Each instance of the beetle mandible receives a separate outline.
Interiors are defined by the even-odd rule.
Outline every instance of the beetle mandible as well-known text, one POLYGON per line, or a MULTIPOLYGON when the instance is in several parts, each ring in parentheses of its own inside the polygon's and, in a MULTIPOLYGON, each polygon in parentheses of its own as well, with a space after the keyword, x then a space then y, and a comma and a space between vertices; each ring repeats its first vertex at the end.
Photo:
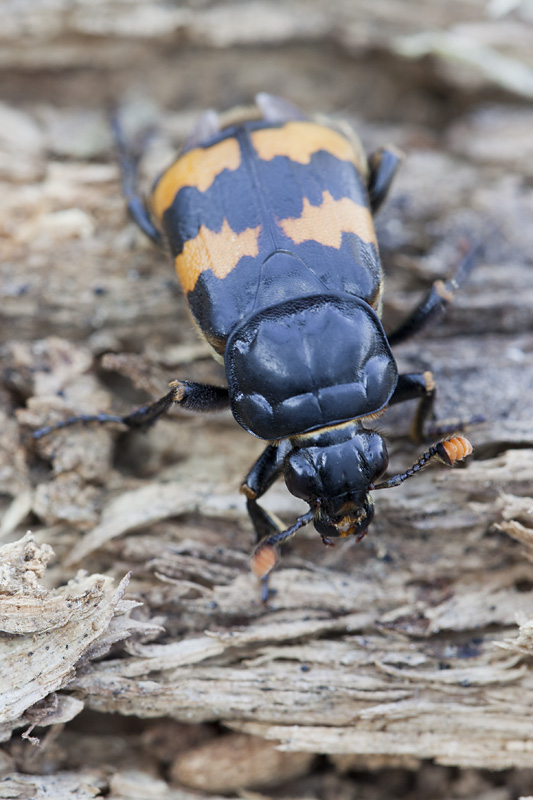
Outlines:
POLYGON ((124 192, 133 221, 156 243, 168 246, 190 309, 201 333, 225 366, 228 388, 180 380, 173 381, 166 396, 125 416, 106 415, 75 417, 36 432, 36 437, 79 420, 119 421, 131 428, 147 428, 173 404, 202 413, 229 407, 238 423, 250 433, 269 442, 241 485, 259 542, 252 558, 252 571, 263 580, 263 600, 268 596, 268 576, 277 559, 277 546, 311 520, 326 545, 337 537, 364 536, 375 512, 370 491, 398 485, 435 459, 451 466, 472 451, 469 441, 459 436, 430 447, 410 470, 378 483, 389 463, 383 436, 368 426, 391 405, 419 398, 411 432, 417 441, 426 440, 425 425, 433 416, 435 388, 431 372, 399 374, 391 346, 408 338, 444 309, 471 268, 473 256, 467 253, 450 281, 437 281, 411 316, 394 333, 386 335, 381 321, 383 278, 372 217, 384 200, 402 156, 393 147, 383 148, 366 158, 355 132, 345 124, 310 119, 284 100, 261 93, 253 106, 235 109, 223 115, 205 111, 190 135, 180 156, 156 181, 147 207, 137 190, 137 160, 125 144, 119 124, 115 123, 124 192), (257 501, 281 474, 291 494, 306 501, 310 509, 285 530, 257 501))

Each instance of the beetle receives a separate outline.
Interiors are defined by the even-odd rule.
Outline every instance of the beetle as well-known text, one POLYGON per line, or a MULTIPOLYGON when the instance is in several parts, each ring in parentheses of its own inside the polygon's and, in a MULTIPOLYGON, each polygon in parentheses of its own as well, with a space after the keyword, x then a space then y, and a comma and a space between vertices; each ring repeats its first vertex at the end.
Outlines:
POLYGON ((227 388, 176 379, 164 397, 125 416, 107 415, 74 417, 34 433, 38 437, 79 420, 122 422, 131 428, 147 428, 174 404, 200 413, 230 407, 237 422, 247 431, 268 443, 241 485, 259 542, 252 557, 252 571, 263 581, 262 600, 268 598, 268 577, 276 562, 278 546, 311 520, 326 545, 341 537, 363 538, 375 514, 370 491, 398 485, 435 459, 451 466, 473 450, 465 437, 455 437, 430 447, 408 471, 379 482, 388 465, 387 445, 371 424, 390 406, 418 397, 412 430, 414 440, 425 441, 427 423, 434 418, 435 385, 431 372, 399 374, 391 348, 418 331, 445 308, 473 265, 472 252, 464 256, 451 280, 435 282, 413 314, 389 336, 381 324, 383 277, 372 217, 385 199, 402 156, 394 147, 384 147, 366 158, 356 133, 345 124, 310 118, 284 100, 260 93, 253 106, 235 109, 222 116, 208 110, 198 121, 179 156, 156 180, 147 206, 137 190, 137 158, 126 144, 118 121, 115 125, 124 194, 133 220, 149 238, 169 249, 195 323, 226 370, 227 388), (310 506, 287 530, 257 502, 281 475, 291 493, 310 506))

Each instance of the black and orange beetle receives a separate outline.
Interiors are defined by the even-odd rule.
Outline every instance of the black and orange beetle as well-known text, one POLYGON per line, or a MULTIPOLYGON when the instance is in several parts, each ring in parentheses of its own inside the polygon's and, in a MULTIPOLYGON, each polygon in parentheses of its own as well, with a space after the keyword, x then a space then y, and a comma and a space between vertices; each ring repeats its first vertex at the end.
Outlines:
POLYGON ((128 415, 73 418, 35 433, 36 437, 78 420, 119 421, 132 428, 148 427, 173 404, 204 413, 229 406, 239 425, 269 443, 246 477, 242 489, 259 542, 252 558, 252 569, 263 581, 263 600, 268 596, 267 578, 278 557, 276 547, 311 520, 326 545, 338 537, 364 537, 374 513, 370 491, 398 485, 435 458, 450 466, 471 452, 471 444, 461 436, 438 444, 427 450, 410 470, 378 483, 389 462, 383 437, 369 426, 387 407, 414 398, 420 399, 413 425, 413 437, 423 441, 425 423, 432 415, 435 391, 431 372, 400 374, 390 347, 416 332, 447 305, 458 285, 472 266, 472 255, 465 256, 451 281, 435 283, 422 303, 400 328, 387 336, 380 320, 383 280, 372 216, 383 202, 401 158, 393 148, 382 148, 367 159, 351 127, 308 118, 284 100, 260 93, 253 107, 236 109, 220 117, 212 110, 201 116, 178 159, 156 180, 148 209, 137 193, 136 163, 117 128, 124 191, 133 220, 154 242, 167 244, 194 319, 218 359, 224 361, 228 388, 176 380, 165 397, 128 415), (309 510, 284 531, 257 501, 282 473, 289 491, 309 504, 309 510))

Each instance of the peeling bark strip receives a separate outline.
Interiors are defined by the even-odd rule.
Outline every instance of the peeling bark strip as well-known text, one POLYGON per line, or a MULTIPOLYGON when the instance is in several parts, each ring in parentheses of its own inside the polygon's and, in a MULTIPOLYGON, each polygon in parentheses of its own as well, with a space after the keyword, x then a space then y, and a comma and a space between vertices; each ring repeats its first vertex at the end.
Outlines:
POLYGON ((109 577, 100 576, 80 577, 61 589, 49 591, 39 581, 53 553, 48 545, 37 546, 29 533, 20 542, 0 547, 0 630, 4 635, 0 644, 2 667, 0 678, 0 722, 3 738, 9 738, 10 731, 25 724, 50 725, 68 721, 82 710, 83 704, 79 702, 69 703, 66 697, 58 698, 55 706, 49 704, 55 693, 70 682, 80 662, 109 649, 112 643, 130 635, 126 617, 112 633, 107 630, 114 614, 124 615, 133 605, 122 600, 128 581, 127 576, 115 591, 109 577), (44 705, 39 714, 30 709, 46 699, 48 706, 44 705))

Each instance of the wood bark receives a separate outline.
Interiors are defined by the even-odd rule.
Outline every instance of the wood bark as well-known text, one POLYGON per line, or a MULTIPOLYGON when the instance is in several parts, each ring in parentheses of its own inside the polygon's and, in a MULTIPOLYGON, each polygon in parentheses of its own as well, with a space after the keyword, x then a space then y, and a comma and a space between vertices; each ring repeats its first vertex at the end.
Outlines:
MULTIPOLYGON (((0 529, 0 798, 194 798, 199 796, 354 797, 464 797, 497 800, 530 795, 533 788, 533 331, 532 34, 528 4, 393 2, 183 3, 11 3, 2 27, 0 122, 1 240, 0 529), (406 160, 376 224, 385 271, 384 324, 390 330, 409 313, 434 279, 449 275, 466 244, 482 244, 477 266, 444 319, 396 352, 401 371, 434 370, 439 418, 485 418, 466 433, 476 449, 463 469, 431 468, 401 487, 375 495, 376 519, 366 540, 325 549, 312 528, 299 532, 272 577, 273 596, 264 607, 248 563, 254 539, 238 484, 262 447, 226 414, 200 418, 174 411, 146 434, 126 434, 117 427, 78 426, 33 442, 31 429, 78 412, 125 411, 163 393, 175 377, 222 382, 223 374, 193 329, 166 255, 151 247, 126 219, 107 116, 110 105, 119 106, 131 136, 150 129, 141 166, 143 188, 172 157, 200 109, 249 102, 257 90, 284 94, 307 111, 338 115, 355 125, 369 151, 389 141, 405 150, 406 160)), ((391 473, 411 466, 421 452, 408 438, 412 404, 392 409, 378 423, 391 449, 391 473)), ((264 504, 290 525, 304 507, 277 483, 264 504)))

